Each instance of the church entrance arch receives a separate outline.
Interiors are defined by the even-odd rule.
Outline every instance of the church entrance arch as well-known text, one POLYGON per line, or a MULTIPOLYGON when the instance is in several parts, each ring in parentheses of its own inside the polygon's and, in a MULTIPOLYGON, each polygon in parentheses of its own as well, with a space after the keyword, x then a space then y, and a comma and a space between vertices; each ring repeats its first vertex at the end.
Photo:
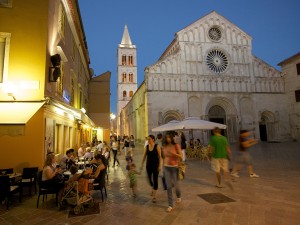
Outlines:
MULTIPOLYGON (((208 112, 208 117, 209 121, 224 124, 226 124, 226 113, 224 109, 220 106, 219 105, 215 105, 210 108, 208 112)), ((222 135, 223 135, 227 136, 225 130, 222 130, 222 135)))
POLYGON ((162 121, 161 121, 162 123, 160 124, 165 124, 173 120, 177 120, 179 121, 183 119, 182 115, 176 110, 169 110, 165 112, 162 115, 162 121))
POLYGON ((268 111, 264 111, 261 115, 259 124, 260 140, 263 141, 270 141, 274 139, 275 135, 274 122, 275 124, 275 116, 272 112, 268 111))
POLYGON ((226 135, 229 141, 229 142, 233 143, 237 141, 238 139, 239 122, 238 120, 237 111, 235 106, 229 99, 222 97, 215 97, 217 98, 212 98, 209 102, 206 107, 206 112, 205 119, 209 120, 213 122, 216 122, 224 124, 227 126, 226 130, 224 131, 224 135, 226 135))

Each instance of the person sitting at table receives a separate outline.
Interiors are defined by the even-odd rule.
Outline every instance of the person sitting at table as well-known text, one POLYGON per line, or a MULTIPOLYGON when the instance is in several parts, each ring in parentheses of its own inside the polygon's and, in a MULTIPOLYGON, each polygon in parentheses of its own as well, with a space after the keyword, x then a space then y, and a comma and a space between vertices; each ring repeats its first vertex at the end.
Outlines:
POLYGON ((80 148, 79 148, 77 153, 78 157, 83 157, 85 153, 84 150, 84 144, 81 144, 80 148))
POLYGON ((104 173, 107 166, 106 160, 104 155, 99 154, 95 156, 96 163, 93 164, 94 167, 93 170, 94 171, 90 178, 96 179, 94 181, 94 183, 101 183, 101 179, 103 174, 106 174, 104 173))
POLYGON ((93 153, 91 151, 91 147, 87 147, 86 150, 86 154, 85 152, 84 158, 90 160, 93 158, 93 153))
POLYGON ((64 185, 64 178, 62 174, 61 175, 62 170, 60 166, 58 165, 55 167, 53 167, 56 161, 55 155, 52 153, 53 154, 48 154, 46 158, 44 168, 43 166, 42 179, 42 183, 45 188, 53 188, 57 191, 58 195, 58 200, 60 203, 60 201, 62 197, 64 185))
POLYGON ((69 177, 70 180, 78 171, 78 166, 73 165, 70 167, 70 171, 71 175, 69 177))
POLYGON ((61 158, 59 165, 61 166, 62 170, 66 170, 70 168, 73 165, 75 165, 75 162, 73 160, 73 155, 74 149, 70 149, 66 151, 66 155, 61 158))

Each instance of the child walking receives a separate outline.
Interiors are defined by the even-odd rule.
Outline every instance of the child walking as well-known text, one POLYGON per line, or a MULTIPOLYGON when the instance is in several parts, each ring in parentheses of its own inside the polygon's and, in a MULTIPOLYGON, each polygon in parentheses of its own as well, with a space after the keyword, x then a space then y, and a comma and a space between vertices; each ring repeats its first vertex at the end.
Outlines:
POLYGON ((137 187, 136 174, 139 174, 140 176, 140 172, 136 171, 135 168, 136 170, 136 166, 133 162, 130 166, 130 168, 128 174, 130 181, 130 188, 132 189, 133 197, 135 198, 137 195, 137 187))

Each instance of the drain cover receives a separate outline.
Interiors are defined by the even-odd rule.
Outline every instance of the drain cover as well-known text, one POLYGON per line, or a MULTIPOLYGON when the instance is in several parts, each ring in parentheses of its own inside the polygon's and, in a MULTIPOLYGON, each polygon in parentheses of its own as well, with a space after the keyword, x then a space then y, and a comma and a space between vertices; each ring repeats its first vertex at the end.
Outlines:
POLYGON ((211 204, 216 204, 223 203, 234 202, 236 201, 220 193, 209 193, 207 194, 199 194, 198 196, 200 197, 211 204))

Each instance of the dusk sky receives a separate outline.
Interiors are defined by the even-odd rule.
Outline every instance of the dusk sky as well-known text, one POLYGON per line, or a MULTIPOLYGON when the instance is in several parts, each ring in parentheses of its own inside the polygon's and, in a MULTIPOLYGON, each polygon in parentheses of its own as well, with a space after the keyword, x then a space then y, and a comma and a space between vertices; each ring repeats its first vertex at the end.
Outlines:
POLYGON ((136 45, 137 49, 138 85, 140 85, 144 79, 144 68, 156 62, 174 38, 174 34, 214 10, 234 24, 253 38, 252 45, 252 53, 256 56, 277 69, 282 70, 276 65, 281 61, 299 52, 300 52, 300 0, 187 0, 110 0, 106 1, 98 0, 79 0, 80 8, 89 50, 90 58, 91 62, 90 67, 94 69, 95 74, 99 75, 107 71, 111 71, 111 112, 116 114, 117 102, 117 48, 121 41, 125 24, 127 24, 132 43, 136 45))

